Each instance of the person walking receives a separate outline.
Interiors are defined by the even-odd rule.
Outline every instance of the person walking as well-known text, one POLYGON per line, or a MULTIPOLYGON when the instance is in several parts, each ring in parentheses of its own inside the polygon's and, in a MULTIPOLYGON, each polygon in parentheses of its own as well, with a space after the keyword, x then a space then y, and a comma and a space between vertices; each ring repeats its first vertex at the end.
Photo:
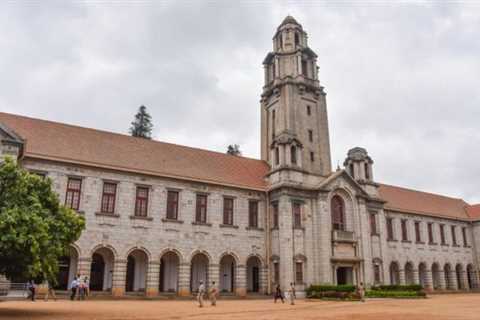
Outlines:
POLYGON ((74 301, 77 293, 78 285, 78 281, 76 277, 75 277, 71 284, 71 291, 70 300, 73 301, 74 301))
POLYGON ((282 303, 284 303, 284 299, 282 291, 279 284, 278 286, 277 284, 274 296, 274 303, 278 302, 277 301, 277 299, 281 299, 282 303))
POLYGON ((290 283, 289 292, 288 290, 290 303, 292 305, 295 305, 295 301, 296 297, 295 287, 294 283, 290 283))
POLYGON ((365 288, 363 282, 359 282, 361 283, 357 286, 357 292, 359 296, 361 302, 365 302, 365 288))
POLYGON ((209 296, 209 298, 211 302, 211 306, 216 306, 216 302, 218 293, 218 289, 214 280, 210 289, 209 296))
POLYGON ((78 279, 78 283, 77 298, 79 300, 85 300, 85 286, 84 279, 82 279, 79 275, 78 279))
POLYGON ((45 295, 44 300, 46 303, 48 300, 50 295, 54 300, 54 301, 58 301, 57 300, 54 288, 53 287, 47 279, 45 282, 46 288, 47 286, 47 291, 45 295))
POLYGON ((205 286, 203 283, 203 281, 200 281, 200 284, 198 288, 197 300, 199 304, 199 306, 201 309, 204 305, 204 302, 205 286))
POLYGON ((29 291, 30 292, 27 298, 27 299, 30 298, 32 302, 35 301, 36 287, 36 286, 33 280, 30 280, 27 284, 27 288, 29 291))
POLYGON ((86 276, 84 277, 85 291, 85 296, 88 297, 89 297, 90 293, 89 280, 88 276, 86 276))

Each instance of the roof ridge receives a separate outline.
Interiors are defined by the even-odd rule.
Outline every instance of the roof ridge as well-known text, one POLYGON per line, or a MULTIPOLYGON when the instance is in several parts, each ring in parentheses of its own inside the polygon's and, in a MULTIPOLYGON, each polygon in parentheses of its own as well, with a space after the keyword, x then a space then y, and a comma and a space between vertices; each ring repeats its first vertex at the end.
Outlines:
POLYGON ((378 184, 383 185, 388 187, 392 187, 414 192, 421 193, 428 195, 430 195, 445 198, 453 200, 459 200, 461 201, 468 206, 470 205, 464 200, 464 199, 456 197, 448 196, 437 193, 430 192, 419 190, 413 189, 409 187, 406 187, 389 184, 379 182, 381 183, 378 184))
POLYGON ((108 134, 120 136, 125 138, 134 139, 142 139, 141 142, 164 144, 186 149, 195 150, 222 155, 228 157, 235 157, 253 161, 263 162, 266 164, 268 163, 263 160, 259 159, 250 157, 229 155, 229 154, 211 150, 194 147, 168 142, 152 139, 146 139, 135 137, 122 133, 114 132, 102 129, 99 129, 88 127, 67 123, 49 120, 11 113, 4 112, 0 111, 0 115, 4 114, 4 115, 27 119, 31 120, 44 122, 48 123, 62 126, 75 128, 108 134))

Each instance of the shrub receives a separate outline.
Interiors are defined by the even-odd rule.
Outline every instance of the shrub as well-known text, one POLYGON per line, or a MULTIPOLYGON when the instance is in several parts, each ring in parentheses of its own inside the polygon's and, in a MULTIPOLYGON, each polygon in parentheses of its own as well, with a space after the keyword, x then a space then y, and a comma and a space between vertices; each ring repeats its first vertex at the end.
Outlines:
POLYGON ((322 299, 328 299, 351 300, 358 300, 359 298, 356 292, 356 286, 352 285, 337 285, 339 286, 331 285, 313 285, 306 289, 307 297, 311 298, 322 299))
POLYGON ((405 291, 393 290, 389 291, 379 290, 371 290, 366 292, 366 297, 375 298, 417 298, 426 297, 426 296, 425 292, 421 291, 405 291))
POLYGON ((414 284, 415 285, 385 285, 375 286, 371 288, 371 290, 376 291, 415 291, 413 292, 421 291, 423 290, 422 286, 414 284))
POLYGON ((307 292, 307 296, 309 292, 355 292, 356 288, 356 286, 352 285, 312 285, 306 290, 307 292))

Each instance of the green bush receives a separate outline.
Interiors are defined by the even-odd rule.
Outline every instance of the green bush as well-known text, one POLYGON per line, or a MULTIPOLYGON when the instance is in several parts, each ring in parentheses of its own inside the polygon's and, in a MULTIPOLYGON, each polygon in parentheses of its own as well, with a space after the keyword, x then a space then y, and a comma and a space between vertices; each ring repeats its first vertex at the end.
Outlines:
POLYGON ((421 291, 405 291, 393 290, 389 291, 377 290, 371 290, 366 292, 366 297, 373 298, 415 298, 426 297, 426 296, 425 292, 421 291))
POLYGON ((307 297, 311 298, 322 299, 328 299, 349 300, 358 300, 359 298, 356 292, 356 286, 352 285, 313 285, 306 289, 307 297))
POLYGON ((375 286, 371 288, 371 290, 376 291, 404 291, 402 292, 409 291, 414 291, 412 292, 422 291, 423 289, 421 285, 381 285, 379 286, 375 286))
POLYGON ((352 285, 312 285, 306 290, 307 292, 307 296, 309 293, 318 292, 355 292, 356 290, 356 286, 352 285))

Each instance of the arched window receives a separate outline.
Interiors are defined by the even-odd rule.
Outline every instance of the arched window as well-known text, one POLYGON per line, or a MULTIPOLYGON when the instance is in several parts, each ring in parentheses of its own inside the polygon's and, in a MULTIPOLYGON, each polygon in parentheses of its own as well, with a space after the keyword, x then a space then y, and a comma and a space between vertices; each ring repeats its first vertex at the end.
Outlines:
POLYGON ((366 163, 364 164, 365 176, 366 180, 370 180, 370 176, 369 167, 368 163, 366 163))
POLYGON ((344 231, 345 229, 345 209, 344 202, 341 197, 340 197, 336 195, 332 198, 331 202, 331 206, 332 224, 333 230, 340 230, 344 231))
POLYGON ((293 164, 297 164, 297 148, 295 146, 291 146, 291 163, 293 164))

